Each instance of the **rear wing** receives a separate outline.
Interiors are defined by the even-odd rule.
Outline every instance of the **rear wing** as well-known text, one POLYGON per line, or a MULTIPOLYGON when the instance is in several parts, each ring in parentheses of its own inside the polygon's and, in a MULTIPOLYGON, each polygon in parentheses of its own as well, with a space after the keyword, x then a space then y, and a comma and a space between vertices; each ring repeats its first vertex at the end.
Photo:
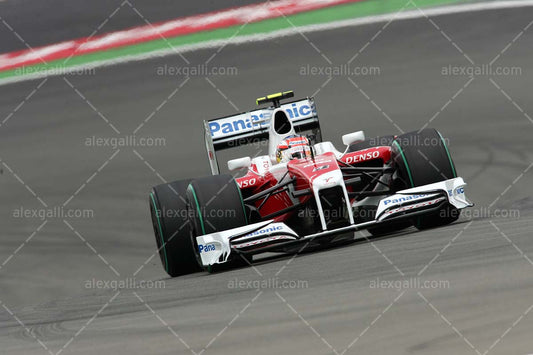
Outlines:
POLYGON ((321 132, 316 107, 313 98, 307 98, 282 104, 273 100, 268 96, 257 100, 258 104, 271 101, 275 105, 269 107, 204 121, 205 144, 212 174, 215 175, 220 173, 216 152, 225 149, 232 148, 264 140, 268 140, 268 134, 272 112, 278 107, 284 110, 291 121, 296 132, 300 133, 304 131, 312 131, 312 140, 314 144, 322 141, 321 132))

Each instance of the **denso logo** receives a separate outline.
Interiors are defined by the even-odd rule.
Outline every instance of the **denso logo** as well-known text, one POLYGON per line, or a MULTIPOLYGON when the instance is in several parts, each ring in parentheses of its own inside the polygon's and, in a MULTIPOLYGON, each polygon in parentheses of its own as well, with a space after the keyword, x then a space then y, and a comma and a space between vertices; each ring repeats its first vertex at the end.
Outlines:
POLYGON ((415 200, 428 196, 427 194, 422 194, 418 195, 408 195, 408 196, 391 199, 389 199, 383 200, 384 205, 387 205, 391 203, 399 203, 408 201, 415 200))
POLYGON ((199 246, 198 244, 199 251, 200 253, 205 252, 203 253, 208 252, 214 251, 216 250, 216 246, 213 244, 208 244, 204 245, 200 244, 199 246))
POLYGON ((378 158, 380 156, 380 152, 378 151, 372 151, 374 152, 369 152, 357 155, 346 157, 345 162, 349 164, 354 163, 362 162, 365 161, 378 158))
POLYGON ((272 226, 255 231, 244 236, 247 236, 245 237, 251 236, 255 236, 259 235, 266 234, 278 231, 283 229, 283 227, 278 225, 279 226, 272 226))
POLYGON ((240 180, 236 180, 239 187, 240 188, 244 188, 252 186, 256 184, 257 180, 256 178, 249 178, 249 179, 238 181, 240 180))

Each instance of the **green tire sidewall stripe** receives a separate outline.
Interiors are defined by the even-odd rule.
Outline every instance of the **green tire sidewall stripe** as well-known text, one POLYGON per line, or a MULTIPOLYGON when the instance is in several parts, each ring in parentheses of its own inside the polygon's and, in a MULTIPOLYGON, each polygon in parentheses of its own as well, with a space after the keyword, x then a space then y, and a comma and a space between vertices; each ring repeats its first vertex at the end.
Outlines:
POLYGON ((168 273, 168 262, 166 250, 166 244, 164 241, 161 223, 159 217, 159 215, 155 200, 153 193, 150 193, 150 197, 155 211, 156 213, 156 218, 158 223, 159 231, 161 242, 161 247, 163 251, 165 262, 165 269, 168 273))
POLYGON ((438 134, 442 142, 446 152, 450 165, 452 169, 453 177, 456 178, 457 176, 457 175, 454 164, 452 160, 447 146, 444 139, 441 134, 441 133, 437 131, 438 134))
POLYGON ((206 234, 204 224, 203 217, 201 213, 200 207, 198 201, 194 188, 192 185, 193 184, 189 184, 188 188, 191 192, 195 201, 197 211, 200 221, 200 223, 203 235, 204 234, 206 234))
MULTIPOLYGON (((412 177, 411 171, 406 158, 400 145, 395 141, 393 141, 393 145, 394 143, 397 147, 401 155, 408 174, 409 179, 411 184, 411 187, 415 187, 414 184, 412 177)), ((415 224, 419 227, 421 222, 420 219, 420 217, 417 217, 415 224)))
POLYGON ((395 141, 393 141, 393 144, 395 144, 399 150, 406 168, 411 185, 411 187, 415 187, 414 184, 409 166, 406 158, 400 145, 395 141))
POLYGON ((240 189, 235 179, 232 181, 234 181, 238 191, 239 192, 240 200, 242 207, 245 219, 246 225, 248 225, 248 220, 247 218, 245 206, 243 200, 242 194, 240 189))

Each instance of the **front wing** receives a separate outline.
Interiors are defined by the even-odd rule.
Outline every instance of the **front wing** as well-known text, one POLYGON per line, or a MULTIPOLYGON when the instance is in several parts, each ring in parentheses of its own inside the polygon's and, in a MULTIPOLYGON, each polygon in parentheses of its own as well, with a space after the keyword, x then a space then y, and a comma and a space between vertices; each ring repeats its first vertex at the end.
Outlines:
POLYGON ((285 224, 271 220, 223 231, 196 237, 200 258, 203 266, 226 263, 232 253, 257 254, 302 242, 306 243, 318 238, 328 237, 353 231, 357 231, 389 223, 396 220, 434 212, 439 210, 448 203, 459 210, 473 205, 466 197, 464 189, 466 185, 462 177, 443 181, 399 191, 393 195, 387 196, 380 200, 374 220, 331 230, 326 230, 310 235, 300 236, 285 224))

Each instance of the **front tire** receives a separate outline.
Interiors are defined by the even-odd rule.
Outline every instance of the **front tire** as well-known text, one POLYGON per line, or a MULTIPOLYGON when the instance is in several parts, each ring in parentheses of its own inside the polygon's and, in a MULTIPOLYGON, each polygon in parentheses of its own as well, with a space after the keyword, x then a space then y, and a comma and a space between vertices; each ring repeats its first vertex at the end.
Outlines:
POLYGON ((150 194, 149 199, 152 223, 159 253, 163 267, 170 277, 174 277, 200 271, 190 239, 191 226, 187 216, 188 212, 186 201, 186 191, 189 184, 190 180, 182 180, 160 185, 153 188, 150 194))
MULTIPOLYGON (((436 129, 422 129, 424 130, 410 132, 399 136, 394 140, 392 145, 394 161, 398 169, 398 175, 395 183, 397 190, 410 188, 433 183, 457 177, 456 169, 446 144, 441 134, 436 129)), ((414 221, 415 227, 421 230, 435 227, 451 223, 458 219, 459 215, 459 211, 452 206, 447 206, 441 210, 433 214, 417 217, 414 221)))
MULTIPOLYGON (((248 224, 247 216, 240 189, 232 175, 215 175, 193 180, 189 185, 187 189, 187 199, 189 203, 191 222, 193 229, 192 238, 192 242, 197 260, 200 266, 201 262, 198 252, 198 247, 196 243, 196 236, 202 235, 244 226, 248 224)), ((226 265, 232 267, 243 265, 247 262, 239 255, 234 255, 234 260, 230 260, 226 265)), ((213 267, 208 268, 208 271, 214 271, 221 268, 217 265, 213 267)))

